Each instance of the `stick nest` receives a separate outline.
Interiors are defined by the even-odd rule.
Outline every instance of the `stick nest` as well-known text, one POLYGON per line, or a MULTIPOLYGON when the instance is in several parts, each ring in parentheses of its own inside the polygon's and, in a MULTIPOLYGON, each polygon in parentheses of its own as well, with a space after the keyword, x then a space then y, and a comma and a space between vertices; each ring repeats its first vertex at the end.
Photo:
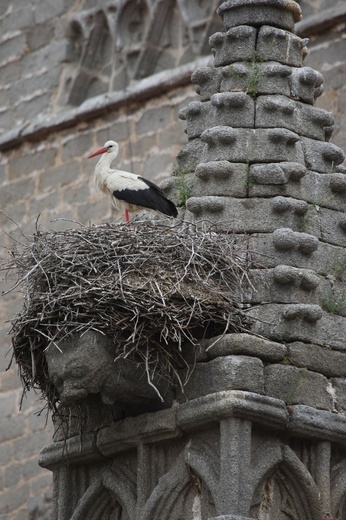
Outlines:
POLYGON ((19 366, 24 389, 39 388, 50 409, 54 409, 59 397, 50 380, 44 350, 53 343, 59 349, 59 341, 70 335, 95 330, 113 338, 116 351, 116 358, 127 358, 143 365, 152 379, 156 375, 172 378, 184 363, 184 344, 195 345, 204 337, 209 338, 217 334, 246 330, 246 319, 241 310, 241 285, 247 271, 247 255, 245 242, 230 235, 200 230, 180 223, 174 227, 161 220, 133 221, 129 224, 107 224, 60 231, 37 231, 22 244, 15 243, 10 249, 10 259, 1 266, 4 271, 16 274, 16 282, 11 290, 18 289, 25 295, 22 311, 12 320, 11 331, 14 357, 19 366))

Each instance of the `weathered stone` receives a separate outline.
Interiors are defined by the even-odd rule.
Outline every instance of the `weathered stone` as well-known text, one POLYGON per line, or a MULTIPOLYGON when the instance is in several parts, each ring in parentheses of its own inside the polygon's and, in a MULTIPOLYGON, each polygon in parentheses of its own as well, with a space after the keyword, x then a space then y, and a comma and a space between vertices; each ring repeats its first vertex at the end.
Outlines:
POLYGON ((282 265, 278 265, 273 269, 251 269, 249 273, 249 283, 244 283, 243 289, 244 297, 244 302, 256 304, 266 301, 270 301, 274 303, 290 303, 321 304, 321 294, 325 289, 325 284, 322 284, 321 290, 316 290, 323 279, 319 277, 311 270, 282 265))
POLYGON ((301 18, 301 11, 299 5, 291 0, 262 0, 259 2, 255 0, 228 0, 220 5, 217 11, 222 18, 226 28, 237 26, 245 23, 256 26, 265 25, 271 25, 293 31, 294 23, 299 22, 301 18))
POLYGON ((216 162, 202 163, 197 165, 195 173, 188 173, 169 177, 159 184, 169 198, 173 198, 177 203, 181 202, 181 196, 186 190, 190 197, 203 197, 212 194, 216 196, 246 197, 247 187, 247 168, 246 164, 240 163, 230 163, 227 161, 220 161, 216 162))
POLYGON ((176 421, 176 410, 174 406, 168 410, 163 410, 153 413, 144 413, 137 417, 133 418, 129 417, 109 427, 100 430, 97 434, 97 447, 104 456, 109 456, 114 453, 135 447, 138 443, 139 439, 146 439, 146 442, 151 442, 178 437, 180 433, 176 421))
MULTIPOLYGON (((121 407, 127 400, 130 407, 137 404, 145 407, 150 401, 158 399, 158 394, 148 383, 141 370, 127 359, 119 359, 114 363, 114 352, 112 353, 113 343, 111 339, 98 333, 90 331, 84 335, 61 341, 58 348, 52 343, 45 352, 50 378, 58 393, 60 401, 65 407, 86 398, 90 394, 100 394, 103 404, 116 404, 121 407), (85 365, 86 355, 89 362, 85 365), (78 372, 79 378, 75 377, 78 372)), ((166 390, 162 386, 160 394, 165 394, 166 390)), ((157 389, 162 384, 158 383, 157 389)))
POLYGON ((251 331, 264 336, 275 341, 301 341, 309 343, 313 342, 318 345, 331 347, 341 351, 345 351, 344 333, 346 325, 346 318, 341 316, 331 315, 323 312, 321 317, 318 306, 298 304, 292 305, 265 304, 249 310, 248 313, 254 320, 251 331))
POLYGON ((316 410, 316 408, 304 405, 293 405, 290 410, 290 421, 288 430, 295 435, 301 436, 305 438, 309 438, 334 442, 345 446, 346 424, 346 417, 341 414, 336 414, 330 411, 322 410, 316 410))
POLYGON ((202 101, 209 100, 213 94, 219 92, 222 76, 222 69, 216 69, 212 67, 206 67, 204 68, 199 68, 194 71, 191 77, 191 81, 196 84, 195 90, 197 94, 201 96, 202 101))
POLYGON ((189 402, 180 404, 177 413, 177 425, 184 430, 194 430, 202 425, 214 422, 231 416, 243 418, 267 425, 271 425, 277 428, 286 428, 288 423, 288 413, 285 405, 283 401, 271 397, 249 392, 236 390, 228 390, 200 397, 189 402))
POLYGON ((314 104, 315 99, 323 93, 323 75, 309 67, 303 67, 301 68, 294 68, 291 75, 289 76, 290 92, 291 97, 306 103, 314 104))
POLYGON ((177 162, 178 170, 186 172, 190 172, 194 170, 197 164, 200 160, 205 144, 201 139, 197 138, 192 140, 185 146, 181 149, 176 158, 177 162))
POLYGON ((327 275, 334 272, 341 273, 344 271, 345 259, 345 253, 344 248, 321 242, 315 237, 302 233, 297 233, 287 229, 276 230, 273 234, 267 234, 259 236, 253 236, 249 238, 249 247, 252 252, 254 262, 267 267, 274 267, 281 264, 291 265, 298 268, 311 269, 315 270, 317 273, 327 275))
MULTIPOLYGON (((331 383, 335 394, 335 407, 338 412, 346 415, 346 383, 345 374, 343 374, 343 378, 336 377, 331 379, 331 383)), ((343 359, 343 364, 345 363, 343 359)))
POLYGON ((273 129, 258 129, 254 130, 242 129, 236 129, 224 126, 218 126, 205 130, 201 136, 201 140, 208 145, 202 156, 202 162, 222 160, 228 160, 234 162, 262 162, 291 161, 304 163, 303 151, 300 143, 300 139, 298 135, 288 130, 279 128, 273 129))
POLYGON ((145 112, 136 125, 136 130, 138 135, 151 132, 158 131, 158 130, 162 131, 162 129, 170 123, 172 110, 170 106, 163 106, 156 108, 152 109, 145 112))
MULTIPOLYGON (((344 190, 344 180, 346 183, 346 176, 342 173, 333 173, 327 175, 307 170, 304 166, 297 163, 276 163, 265 165, 250 165, 249 195, 254 197, 259 196, 273 196, 282 195, 304 200, 319 207, 326 207, 334 210, 343 211, 346 201, 346 187, 344 190)), ((312 216, 310 208, 307 216, 312 216)), ((305 227, 306 221, 301 225, 305 227)))
POLYGON ((303 137, 302 136, 301 141, 304 150, 305 162, 307 168, 317 172, 326 173, 331 173, 335 171, 335 167, 340 164, 345 160, 345 153, 338 147, 331 143, 326 143, 303 137))
POLYGON ((199 137, 206 128, 210 128, 221 125, 233 127, 248 127, 252 128, 254 125, 254 102, 250 97, 243 93, 230 93, 229 92, 215 94, 211 97, 211 101, 202 103, 197 101, 192 102, 179 112, 179 117, 187 122, 187 127, 186 132, 189 139, 199 137))
POLYGON ((215 67, 224 66, 237 61, 252 61, 254 57, 256 41, 256 28, 244 25, 240 25, 237 27, 232 27, 226 32, 218 32, 211 36, 209 40, 210 45, 214 53, 214 63, 215 67))
POLYGON ((18 59, 22 56, 25 46, 26 42, 24 33, 21 33, 4 40, 0 46, 0 65, 4 65, 18 59))
POLYGON ((306 171, 305 167, 301 164, 297 163, 271 163, 267 164, 255 164, 250 166, 250 183, 249 189, 252 189, 251 181, 258 184, 269 185, 285 185, 291 180, 295 182, 300 179, 305 175, 306 171))
POLYGON ((329 410, 333 409, 333 402, 332 397, 328 391, 328 381, 326 377, 311 371, 286 365, 271 365, 266 367, 264 371, 265 377, 265 393, 271 396, 284 401, 288 404, 303 404, 329 410))
MULTIPOLYGON (((256 358, 240 355, 234 355, 213 359, 205 363, 197 363, 195 368, 184 388, 182 399, 186 398, 190 400, 195 399, 201 396, 227 390, 244 390, 261 394, 263 393, 263 364, 261 360, 256 358)), ((184 371, 182 374, 182 380, 184 380, 184 371)))
POLYGON ((303 53, 302 51, 307 42, 289 31, 269 26, 262 26, 258 33, 256 48, 257 56, 260 61, 264 61, 271 60, 279 62, 289 66, 298 67, 302 66, 303 60, 303 53))
POLYGON ((300 342, 294 342, 287 345, 288 351, 288 358, 291 364, 300 367, 320 373, 328 377, 346 377, 346 352, 338 352, 332 349, 311 344, 307 344, 300 342))
POLYGON ((256 127, 261 128, 276 128, 278 125, 278 120, 281 127, 294 131, 300 135, 320 140, 327 140, 326 132, 329 136, 329 129, 334 125, 334 118, 329 112, 309 105, 291 100, 284 96, 274 96, 258 96, 256 103, 256 127))
POLYGON ((303 201, 298 201, 282 198, 286 204, 280 204, 280 200, 263 199, 259 198, 241 199, 211 196, 205 196, 203 197, 190 197, 187 202, 186 207, 198 220, 201 217, 210 219, 210 221, 217 223, 220 228, 230 228, 236 232, 247 232, 251 233, 274 232, 278 225, 290 225, 294 228, 298 230, 301 217, 307 212, 307 204, 303 201), (275 213, 275 220, 272 218, 275 213))
POLYGON ((250 334, 242 333, 234 333, 217 337, 207 341, 203 342, 203 347, 209 359, 213 359, 222 356, 237 355, 252 356, 257 357, 266 361, 277 362, 283 360, 287 353, 287 349, 285 345, 267 340, 250 334))

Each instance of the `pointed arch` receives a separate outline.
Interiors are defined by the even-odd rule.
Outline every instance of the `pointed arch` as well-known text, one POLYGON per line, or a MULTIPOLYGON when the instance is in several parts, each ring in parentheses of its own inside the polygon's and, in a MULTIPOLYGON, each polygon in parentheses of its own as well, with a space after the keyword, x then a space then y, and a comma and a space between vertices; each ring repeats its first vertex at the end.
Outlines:
POLYGON ((266 471, 261 475, 257 468, 256 474, 257 480, 257 485, 253 497, 251 509, 251 514, 256 517, 261 511, 265 510, 268 515, 272 510, 275 520, 280 512, 286 512, 290 518, 309 520, 320 520, 321 514, 319 491, 311 475, 307 469, 290 447, 286 446, 282 446, 282 458, 276 456, 272 461, 271 467, 262 463, 262 470, 266 471))
POLYGON ((96 518, 102 518, 103 511, 107 508, 111 510, 115 508, 117 502, 121 507, 125 514, 125 518, 129 520, 135 518, 136 504, 136 498, 134 493, 133 484, 120 469, 117 472, 107 468, 97 480, 90 485, 80 500, 70 520, 93 520, 96 518))

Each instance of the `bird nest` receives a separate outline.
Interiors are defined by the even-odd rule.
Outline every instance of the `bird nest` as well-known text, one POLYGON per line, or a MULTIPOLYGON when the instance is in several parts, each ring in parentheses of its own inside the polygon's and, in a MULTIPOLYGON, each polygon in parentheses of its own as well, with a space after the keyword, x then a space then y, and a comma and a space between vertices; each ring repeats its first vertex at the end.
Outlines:
POLYGON ((10 248, 10 257, 1 268, 8 273, 16 273, 16 282, 11 290, 18 289, 25 295, 22 311, 11 322, 13 357, 18 364, 24 389, 39 388, 50 409, 55 409, 59 396, 50 380, 45 355, 46 347, 54 345, 59 349, 59 342, 69 336, 91 330, 100 332, 112 338, 116 349, 116 358, 126 358, 144 366, 151 380, 156 374, 173 379, 179 369, 185 364, 184 349, 186 345, 195 346, 201 339, 228 332, 246 331, 246 318, 242 311, 241 300, 242 281, 247 277, 248 254, 245 241, 232 235, 200 230, 180 223, 174 226, 162 220, 141 221, 137 219, 128 224, 107 224, 60 231, 36 231, 23 245, 15 243, 10 248))

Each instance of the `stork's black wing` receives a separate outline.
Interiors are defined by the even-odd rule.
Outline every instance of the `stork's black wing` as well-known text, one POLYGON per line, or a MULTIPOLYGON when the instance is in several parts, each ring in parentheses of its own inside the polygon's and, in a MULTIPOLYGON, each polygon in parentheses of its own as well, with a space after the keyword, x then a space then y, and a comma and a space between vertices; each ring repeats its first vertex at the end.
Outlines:
POLYGON ((132 204, 155 210, 169 216, 177 217, 178 213, 177 209, 173 202, 167 199, 163 191, 154 183, 142 177, 137 177, 147 185, 147 187, 136 189, 125 189, 113 191, 113 196, 118 199, 127 202, 128 204, 132 204))

